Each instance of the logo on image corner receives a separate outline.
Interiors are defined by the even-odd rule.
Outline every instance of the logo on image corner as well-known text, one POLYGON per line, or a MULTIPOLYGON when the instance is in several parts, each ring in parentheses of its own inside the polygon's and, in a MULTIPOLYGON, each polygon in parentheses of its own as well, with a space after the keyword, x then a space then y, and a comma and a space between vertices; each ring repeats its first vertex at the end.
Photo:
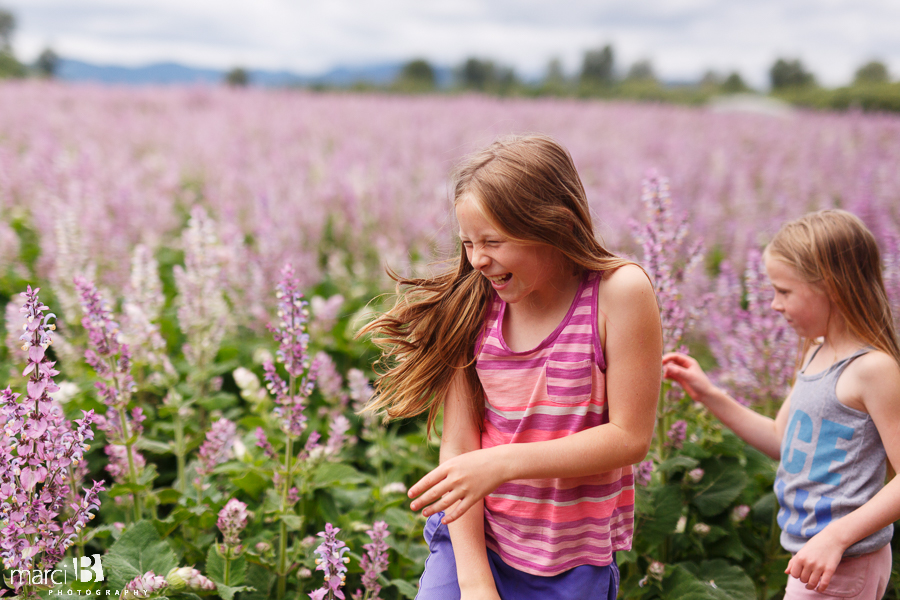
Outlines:
POLYGON ((75 579, 80 582, 86 583, 95 582, 100 582, 104 580, 104 575, 100 554, 93 554, 92 556, 74 557, 73 560, 75 568, 75 579))

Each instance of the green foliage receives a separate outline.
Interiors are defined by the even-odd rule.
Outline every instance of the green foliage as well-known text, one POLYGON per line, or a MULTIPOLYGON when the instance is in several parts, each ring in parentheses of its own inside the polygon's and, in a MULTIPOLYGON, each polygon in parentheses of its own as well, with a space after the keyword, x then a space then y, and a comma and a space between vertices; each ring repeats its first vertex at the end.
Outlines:
POLYGON ((767 598, 772 590, 783 590, 785 555, 777 542, 772 488, 775 463, 746 445, 707 413, 686 401, 667 398, 667 423, 677 419, 688 422, 687 439, 681 448, 666 446, 654 456, 655 467, 649 485, 636 487, 636 523, 633 550, 621 556, 622 590, 625 598, 653 598, 742 599, 767 598))
POLYGON ((626 80, 637 81, 656 81, 656 76, 651 61, 646 59, 635 62, 630 68, 626 76, 626 80))
POLYGON ((744 81, 739 72, 731 72, 728 76, 721 84, 720 89, 724 94, 742 93, 751 91, 751 89, 744 81))
POLYGON ((15 15, 11 12, 0 7, 0 53, 7 52, 11 52, 11 39, 16 27, 16 20, 15 15))
POLYGON ((166 541, 162 540, 153 524, 145 520, 133 524, 113 543, 108 552, 103 558, 103 565, 110 590, 122 590, 127 583, 149 571, 164 576, 173 568, 179 566, 175 553, 166 541))
POLYGON ((249 83, 249 73, 243 67, 234 67, 225 74, 225 81, 228 85, 236 87, 246 87, 249 83))
POLYGON ((501 95, 506 95, 514 92, 519 85, 518 78, 512 68, 498 65, 492 61, 472 57, 468 59, 457 69, 456 76, 461 88, 467 90, 495 93, 501 95))
POLYGON ((877 61, 870 61, 859 68, 855 73, 853 82, 855 85, 876 84, 888 83, 890 79, 887 67, 883 62, 877 61))
POLYGON ((34 67, 40 77, 53 78, 57 73, 59 62, 59 57, 51 48, 47 48, 41 52, 41 53, 36 60, 34 67))
POLYGON ((871 112, 900 112, 900 82, 894 83, 875 83, 857 84, 832 90, 817 88, 798 88, 782 90, 776 94, 779 98, 801 107, 825 110, 842 110, 853 109, 871 112))
POLYGON ((615 54, 611 45, 608 44, 599 49, 589 50, 584 55, 580 76, 580 80, 583 85, 594 86, 608 86, 615 82, 615 54))
POLYGON ((799 59, 788 60, 779 58, 770 69, 769 73, 771 86, 775 90, 781 90, 787 88, 807 87, 815 84, 815 79, 813 75, 807 71, 799 59))
POLYGON ((405 93, 415 93, 430 92, 434 90, 436 85, 436 77, 434 69, 430 63, 423 59, 415 59, 406 63, 401 70, 396 80, 392 85, 392 89, 405 93))
POLYGON ((0 79, 9 78, 19 78, 24 77, 27 73, 25 66, 20 63, 11 52, 0 50, 0 79))
POLYGON ((224 600, 231 600, 237 592, 254 591, 252 586, 243 585, 246 581, 248 564, 244 556, 228 561, 226 569, 226 559, 220 552, 217 544, 212 544, 208 550, 206 565, 206 574, 216 585, 217 591, 224 600))

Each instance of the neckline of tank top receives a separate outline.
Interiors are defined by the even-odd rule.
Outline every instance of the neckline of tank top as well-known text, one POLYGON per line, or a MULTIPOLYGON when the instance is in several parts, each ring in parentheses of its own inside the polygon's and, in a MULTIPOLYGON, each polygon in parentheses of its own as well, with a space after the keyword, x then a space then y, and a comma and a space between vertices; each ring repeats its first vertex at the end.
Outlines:
POLYGON ((503 336, 502 325, 507 303, 496 295, 501 304, 499 313, 494 326, 497 333, 497 338, 504 350, 514 356, 520 356, 534 353, 542 349, 555 340, 571 319, 577 305, 583 294, 592 272, 587 270, 581 281, 571 304, 566 314, 556 328, 542 341, 534 348, 522 351, 513 351, 507 344, 503 336))
POLYGON ((806 381, 810 381, 822 378, 839 368, 844 366, 854 359, 875 349, 870 346, 865 346, 856 350, 852 353, 834 362, 828 367, 818 372, 809 375, 805 372, 809 365, 822 347, 821 344, 814 352, 807 363, 798 374, 798 379, 802 379, 806 381))

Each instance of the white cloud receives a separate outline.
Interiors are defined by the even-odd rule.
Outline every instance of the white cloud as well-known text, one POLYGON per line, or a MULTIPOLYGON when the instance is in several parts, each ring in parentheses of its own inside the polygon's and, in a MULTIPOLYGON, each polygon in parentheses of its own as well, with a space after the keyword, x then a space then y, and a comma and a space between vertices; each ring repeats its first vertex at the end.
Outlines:
POLYGON ((560 57, 571 72, 578 68, 585 50, 612 42, 622 69, 637 59, 650 58, 661 76, 672 79, 695 78, 710 67, 722 71, 738 70, 757 85, 765 84, 768 68, 777 57, 799 57, 826 85, 846 83, 857 66, 874 57, 885 61, 896 78, 900 75, 900 2, 888 0, 573 0, 563 5, 537 0, 368 0, 13 0, 3 2, 20 20, 15 49, 28 60, 50 44, 62 55, 103 63, 138 64, 163 60, 225 68, 239 64, 251 67, 287 68, 303 72, 321 71, 337 64, 362 64, 424 57, 441 64, 455 65, 470 55, 491 58, 530 74, 541 72, 551 57, 560 57))

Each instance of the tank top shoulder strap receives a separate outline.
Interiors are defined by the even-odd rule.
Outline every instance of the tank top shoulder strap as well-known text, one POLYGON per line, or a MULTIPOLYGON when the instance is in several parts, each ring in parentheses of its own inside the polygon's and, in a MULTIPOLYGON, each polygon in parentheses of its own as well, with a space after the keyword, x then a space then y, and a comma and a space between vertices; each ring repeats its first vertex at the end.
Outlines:
POLYGON ((815 349, 809 358, 800 370, 800 374, 804 374, 809 365, 816 356, 823 346, 825 344, 819 344, 815 349))
POLYGON ((873 350, 873 347, 867 346, 856 351, 852 354, 840 360, 832 367, 836 375, 838 377, 850 363, 857 358, 873 350))
POLYGON ((587 280, 588 286, 592 291, 589 301, 591 304, 591 337, 595 355, 596 362, 601 371, 606 371, 607 366, 603 350, 600 339, 598 326, 599 318, 598 311, 599 289, 599 285, 603 276, 603 272, 590 272, 587 280))

